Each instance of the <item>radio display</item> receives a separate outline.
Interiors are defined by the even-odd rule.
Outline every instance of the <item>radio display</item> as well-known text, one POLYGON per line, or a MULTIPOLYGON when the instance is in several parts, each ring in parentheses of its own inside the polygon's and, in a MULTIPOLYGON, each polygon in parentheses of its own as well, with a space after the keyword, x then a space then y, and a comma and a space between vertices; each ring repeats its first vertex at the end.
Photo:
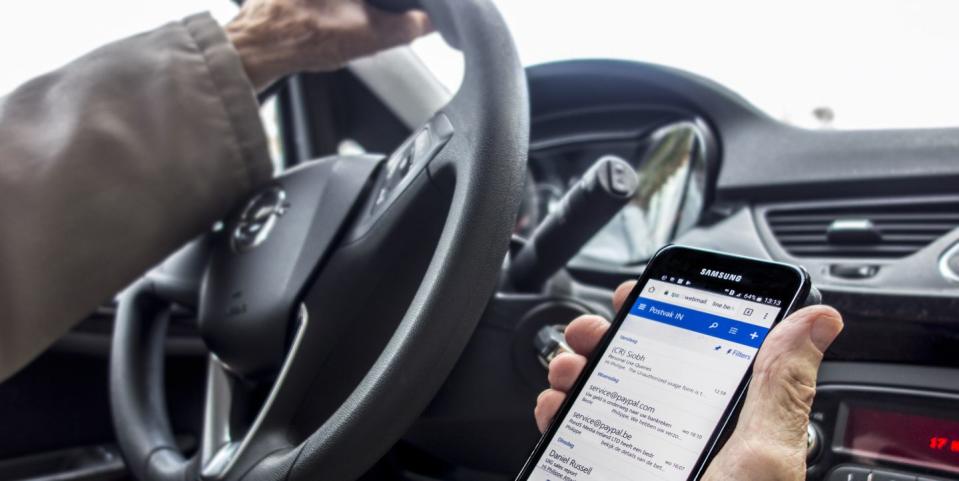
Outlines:
POLYGON ((849 405, 844 440, 844 450, 855 456, 908 464, 928 468, 959 473, 959 421, 860 406, 849 405))

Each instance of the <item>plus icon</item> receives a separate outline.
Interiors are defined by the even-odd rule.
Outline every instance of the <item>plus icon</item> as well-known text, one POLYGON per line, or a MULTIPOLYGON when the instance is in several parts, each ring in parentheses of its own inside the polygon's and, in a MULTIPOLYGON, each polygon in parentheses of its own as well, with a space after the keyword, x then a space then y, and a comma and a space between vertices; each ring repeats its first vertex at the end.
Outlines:
POLYGON ((750 334, 749 337, 754 340, 759 336, 757 332, 754 332, 750 334))

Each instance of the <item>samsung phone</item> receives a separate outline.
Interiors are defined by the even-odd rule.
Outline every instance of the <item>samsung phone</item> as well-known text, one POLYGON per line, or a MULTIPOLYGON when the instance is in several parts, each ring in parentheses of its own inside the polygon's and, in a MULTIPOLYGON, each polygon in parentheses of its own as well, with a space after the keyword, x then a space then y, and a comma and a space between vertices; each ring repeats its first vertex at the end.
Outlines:
POLYGON ((523 481, 682 481, 697 480, 741 401, 750 378, 754 358, 772 328, 790 311, 804 303, 811 287, 808 275, 802 267, 680 246, 668 246, 659 251, 650 262, 562 406, 517 479, 523 481))

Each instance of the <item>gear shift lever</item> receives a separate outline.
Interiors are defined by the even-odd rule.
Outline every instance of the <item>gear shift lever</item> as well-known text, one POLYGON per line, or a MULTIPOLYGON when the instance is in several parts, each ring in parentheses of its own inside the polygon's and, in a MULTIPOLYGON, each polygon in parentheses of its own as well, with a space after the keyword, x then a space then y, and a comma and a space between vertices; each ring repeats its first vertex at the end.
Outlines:
POLYGON ((603 227, 612 219, 633 196, 639 183, 638 175, 630 164, 617 156, 606 156, 599 159, 563 197, 556 208, 540 224, 527 242, 514 257, 509 267, 509 279, 518 290, 530 292, 539 291, 551 276, 566 265, 571 258, 603 227))

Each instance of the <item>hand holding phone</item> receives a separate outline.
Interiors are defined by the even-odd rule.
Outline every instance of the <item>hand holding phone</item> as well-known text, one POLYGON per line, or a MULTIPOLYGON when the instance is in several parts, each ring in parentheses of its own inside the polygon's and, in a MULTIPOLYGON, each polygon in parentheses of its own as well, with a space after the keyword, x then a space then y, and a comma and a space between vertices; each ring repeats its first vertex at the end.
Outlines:
MULTIPOLYGON (((761 374, 753 384, 737 432, 711 466, 705 479, 803 479, 806 417, 821 353, 841 329, 841 320, 834 310, 821 306, 798 313, 773 332, 749 331, 748 342, 736 337, 743 327, 733 318, 692 317, 706 324, 690 324, 689 312, 682 310, 680 299, 690 295, 697 312, 708 314, 701 301, 703 297, 743 309, 739 323, 765 314, 765 307, 789 308, 782 302, 759 300, 761 288, 729 292, 728 282, 751 288, 752 281, 777 290, 761 273, 767 269, 785 279, 781 265, 674 247, 669 256, 658 255, 630 295, 611 332, 595 350, 594 358, 579 384, 570 389, 571 378, 584 367, 585 357, 573 355, 559 357, 551 367, 550 380, 554 388, 539 397, 537 418, 550 418, 567 390, 571 396, 522 473, 519 479, 696 479, 745 385, 752 360, 742 356, 756 356, 751 333, 767 340, 755 363, 761 374), (738 388, 725 406, 709 408, 703 386, 724 384, 738 388), (628 367, 641 368, 631 391, 627 377, 616 374, 616 364, 623 365, 623 357, 628 367), (631 333, 643 345, 619 346, 615 334, 631 333), (708 260, 726 268, 698 268, 689 264, 708 260), (748 279, 734 277, 742 274, 725 260, 746 267, 759 262, 747 269, 748 279), (675 274, 684 273, 681 283, 679 275, 651 274, 665 265, 675 274), (656 310, 643 318, 633 313, 641 310, 640 303, 656 310), (654 389, 667 378, 673 392, 654 389), (718 281, 705 283, 689 273, 704 275, 718 281), (640 324, 629 325, 629 320, 648 323, 652 330, 643 331, 640 324), (745 361, 723 363, 720 355, 745 361), (697 351, 710 350, 714 357, 700 357, 697 351), (658 410, 662 416, 631 413, 658 410), (727 299, 748 299, 750 303, 730 303, 727 299), (682 368, 691 362, 700 362, 697 369, 682 368), (670 302, 656 304, 656 293, 670 302), (663 366, 663 356, 677 360, 663 366), (674 318, 657 319, 672 311, 674 318), (699 383, 699 392, 686 391, 699 383), (733 347, 715 349, 724 343, 733 347), (619 347, 619 358, 611 351, 619 347), (598 375, 604 373, 620 382, 598 375), (723 326, 722 336, 714 333, 723 326), (670 372, 671 364, 681 365, 670 372), (702 376, 704 369, 713 375, 702 376), (701 418, 712 416, 705 424, 701 418), (809 399, 803 399, 804 387, 809 399)), ((606 322, 592 315, 574 321, 567 332, 568 341, 578 352, 587 354, 594 348, 606 322)), ((801 297, 803 281, 783 291, 801 297)), ((711 400, 723 399, 718 386, 711 400)), ((622 302, 623 290, 616 297, 622 302)))

